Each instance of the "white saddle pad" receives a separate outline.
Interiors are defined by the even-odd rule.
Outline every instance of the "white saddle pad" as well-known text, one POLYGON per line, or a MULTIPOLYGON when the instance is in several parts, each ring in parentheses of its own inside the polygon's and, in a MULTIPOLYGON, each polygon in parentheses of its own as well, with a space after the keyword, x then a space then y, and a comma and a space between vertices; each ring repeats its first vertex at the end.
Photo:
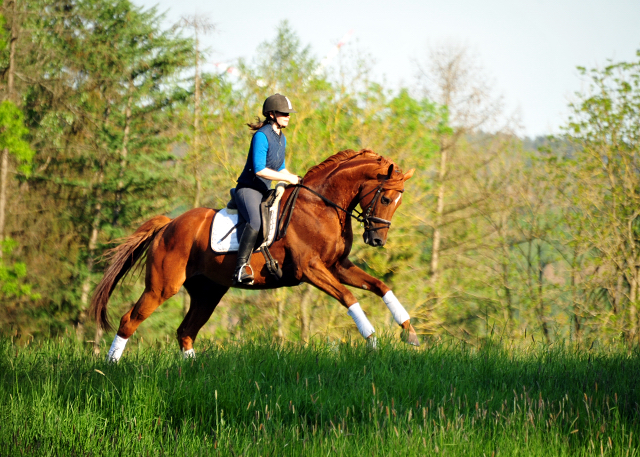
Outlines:
MULTIPOLYGON (((212 224, 211 233, 211 246, 213 251, 222 253, 227 252, 234 252, 238 250, 239 246, 239 238, 236 226, 239 220, 239 215, 237 210, 231 210, 224 208, 216 213, 212 224)), ((270 224, 267 239, 263 242, 261 246, 270 246, 275 237, 277 224, 277 217, 279 204, 286 185, 279 183, 276 187, 276 198, 270 210, 270 224)))

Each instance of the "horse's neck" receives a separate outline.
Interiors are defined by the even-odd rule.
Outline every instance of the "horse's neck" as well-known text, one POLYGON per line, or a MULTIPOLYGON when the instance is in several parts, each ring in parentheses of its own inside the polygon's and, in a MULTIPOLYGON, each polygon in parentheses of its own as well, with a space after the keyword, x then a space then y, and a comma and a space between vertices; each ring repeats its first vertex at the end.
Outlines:
POLYGON ((326 198, 346 209, 352 210, 358 203, 357 198, 361 185, 367 178, 361 167, 352 167, 348 168, 339 166, 324 176, 314 179, 309 185, 320 193, 326 198))

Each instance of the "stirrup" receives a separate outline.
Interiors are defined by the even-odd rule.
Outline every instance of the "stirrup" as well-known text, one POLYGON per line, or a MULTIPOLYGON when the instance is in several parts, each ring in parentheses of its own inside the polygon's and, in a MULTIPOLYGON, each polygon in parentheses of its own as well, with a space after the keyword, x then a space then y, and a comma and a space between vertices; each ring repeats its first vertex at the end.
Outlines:
POLYGON ((254 282, 254 277, 253 270, 250 264, 245 263, 239 268, 236 271, 233 279, 234 283, 239 284, 252 285, 254 282), (250 271, 250 273, 245 272, 247 267, 250 271))

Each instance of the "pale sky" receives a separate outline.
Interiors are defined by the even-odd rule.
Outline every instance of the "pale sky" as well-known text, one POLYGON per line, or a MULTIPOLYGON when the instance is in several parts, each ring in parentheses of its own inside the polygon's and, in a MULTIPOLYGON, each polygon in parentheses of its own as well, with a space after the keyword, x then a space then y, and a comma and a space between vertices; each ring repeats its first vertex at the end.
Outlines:
POLYGON ((425 61, 429 48, 447 42, 465 45, 476 55, 486 74, 493 81, 495 93, 504 97, 507 112, 518 112, 523 128, 517 133, 532 136, 558 132, 558 127, 566 122, 568 102, 585 86, 575 66, 593 67, 606 65, 609 59, 616 61, 638 60, 635 54, 640 48, 640 0, 447 0, 404 0, 382 1, 329 0, 299 1, 280 0, 270 1, 241 0, 224 2, 199 0, 132 0, 135 4, 147 7, 157 5, 159 10, 167 13, 166 24, 171 25, 184 15, 207 15, 218 31, 203 38, 203 44, 211 49, 210 62, 232 62, 239 58, 252 59, 260 42, 274 39, 277 25, 286 18, 305 46, 309 44, 316 58, 321 61, 349 30, 355 31, 347 45, 374 58, 373 77, 390 89, 415 86, 415 60, 425 61))

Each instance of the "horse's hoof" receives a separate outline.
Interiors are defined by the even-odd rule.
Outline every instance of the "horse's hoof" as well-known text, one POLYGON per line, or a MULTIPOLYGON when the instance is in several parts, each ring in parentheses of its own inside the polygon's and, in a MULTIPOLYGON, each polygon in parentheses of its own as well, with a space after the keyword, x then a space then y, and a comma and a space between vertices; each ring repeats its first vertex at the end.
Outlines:
POLYGON ((401 338, 404 343, 414 346, 418 347, 420 346, 420 342, 418 337, 416 333, 411 332, 407 331, 403 331, 402 334, 401 338))
POLYGON ((370 335, 366 340, 366 345, 368 350, 373 351, 377 350, 378 349, 377 344, 377 339, 374 335, 370 335))

